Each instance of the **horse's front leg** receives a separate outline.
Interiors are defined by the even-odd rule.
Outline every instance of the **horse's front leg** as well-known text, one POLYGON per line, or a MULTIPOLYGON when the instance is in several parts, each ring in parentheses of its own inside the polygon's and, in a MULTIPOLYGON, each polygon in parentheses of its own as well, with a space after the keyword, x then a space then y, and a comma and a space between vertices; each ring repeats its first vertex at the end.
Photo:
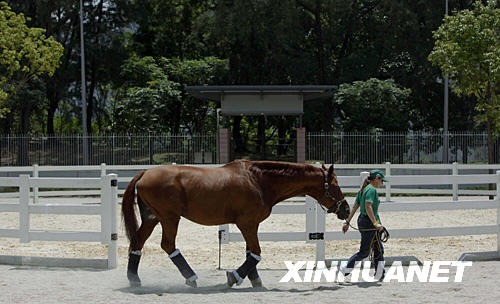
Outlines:
MULTIPOLYGON (((248 273, 248 277, 252 285, 252 287, 256 288, 257 287, 262 287, 262 280, 259 275, 257 269, 255 265, 254 267, 250 269, 248 273)), ((246 258, 248 259, 251 254, 251 251, 247 245, 246 250, 246 258)))
POLYGON ((258 224, 237 224, 237 226, 240 230, 246 242, 247 250, 246 260, 237 270, 230 272, 229 271, 226 273, 227 277, 227 283, 231 288, 234 284, 241 285, 245 277, 248 275, 253 287, 258 287, 262 286, 262 282, 257 272, 256 265, 260 262, 261 258, 260 256, 261 252, 257 234, 258 224))

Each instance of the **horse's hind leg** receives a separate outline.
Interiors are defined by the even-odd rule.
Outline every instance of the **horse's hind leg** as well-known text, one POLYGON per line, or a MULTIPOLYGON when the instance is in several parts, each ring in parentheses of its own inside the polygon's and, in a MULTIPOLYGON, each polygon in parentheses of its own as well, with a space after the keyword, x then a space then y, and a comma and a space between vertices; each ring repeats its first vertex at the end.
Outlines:
POLYGON ((130 283, 134 286, 140 286, 141 282, 137 272, 141 256, 141 251, 146 241, 150 236, 155 227, 159 222, 156 218, 152 217, 148 218, 142 217, 142 222, 137 232, 137 241, 135 244, 131 244, 129 251, 129 256, 127 272, 127 276, 130 283))
POLYGON ((163 221, 161 221, 163 232, 161 246, 169 255, 170 258, 175 265, 179 270, 186 281, 184 282, 188 285, 192 287, 197 287, 196 281, 198 278, 181 253, 180 250, 175 248, 175 240, 179 223, 180 217, 176 215, 167 216, 163 221))

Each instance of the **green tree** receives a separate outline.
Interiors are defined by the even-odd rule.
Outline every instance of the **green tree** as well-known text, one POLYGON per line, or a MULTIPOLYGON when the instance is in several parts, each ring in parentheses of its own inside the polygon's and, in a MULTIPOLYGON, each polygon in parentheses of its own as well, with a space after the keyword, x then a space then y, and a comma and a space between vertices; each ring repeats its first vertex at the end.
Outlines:
POLYGON ((10 9, 6 2, 0 2, 0 117, 2 117, 6 110, 2 105, 7 99, 15 96, 18 90, 29 81, 37 78, 45 74, 51 76, 59 65, 59 61, 63 52, 63 47, 51 37, 45 37, 45 29, 37 28, 29 28, 26 23, 30 19, 26 19, 23 14, 17 14, 10 9))
POLYGON ((168 74, 168 78, 180 84, 181 98, 181 102, 175 105, 175 117, 178 117, 179 126, 181 125, 191 133, 200 133, 216 129, 215 112, 217 107, 216 102, 200 100, 187 93, 184 86, 209 85, 224 83, 228 73, 228 61, 219 59, 214 57, 208 57, 201 59, 184 60, 174 59, 164 60, 164 71, 168 74))
POLYGON ((434 48, 428 57, 431 62, 442 70, 443 74, 448 73, 453 84, 453 89, 457 94, 472 95, 477 98, 477 110, 481 113, 476 117, 481 121, 486 122, 488 133, 488 163, 494 163, 493 146, 493 132, 500 131, 500 9, 494 0, 485 5, 480 1, 476 1, 473 10, 464 10, 455 15, 446 17, 440 27, 434 32, 435 44, 434 48))
POLYGON ((201 37, 192 34, 196 19, 201 16, 214 5, 215 0, 178 0, 174 1, 156 0, 129 0, 130 21, 135 24, 135 30, 130 32, 129 50, 139 56, 146 56, 187 59, 193 59, 202 57, 206 54, 204 45, 199 43, 201 37))
POLYGON ((334 97, 334 102, 340 105, 342 115, 341 122, 344 131, 407 131, 409 127, 409 102, 410 89, 400 89, 392 80, 380 80, 372 78, 366 81, 357 81, 350 84, 342 84, 334 97))
MULTIPOLYGON (((184 86, 189 85, 196 85, 213 84, 227 73, 227 61, 211 57, 198 60, 186 60, 146 57, 132 57, 126 61, 122 68, 123 83, 120 87, 115 110, 115 116, 113 126, 113 130, 117 132, 166 132, 177 133, 185 129, 192 133, 198 133, 215 128, 208 127, 208 122, 209 115, 214 113, 216 106, 214 102, 206 102, 195 99, 186 92, 184 86)), ((213 119, 215 115, 211 115, 213 119)))
MULTIPOLYGON (((46 76, 42 77, 44 83, 40 91, 44 100, 44 111, 37 111, 33 114, 45 121, 43 128, 47 133, 52 134, 58 130, 74 130, 71 132, 81 132, 81 122, 74 124, 74 119, 80 119, 82 108, 81 98, 80 55, 80 4, 78 0, 49 0, 25 1, 7 0, 14 11, 23 13, 31 19, 27 25, 31 27, 38 27, 46 29, 46 35, 51 36, 65 47, 60 66, 51 77, 46 76), (53 125, 57 119, 57 128, 53 125)), ((119 81, 120 67, 127 56, 125 49, 125 38, 124 31, 130 23, 127 19, 127 14, 133 14, 128 9, 130 4, 128 0, 98 0, 96 1, 83 1, 83 20, 85 51, 87 102, 87 125, 89 132, 94 133, 105 130, 110 122, 108 110, 113 86, 119 81)), ((6 130, 9 126, 1 126, 6 130)))
POLYGON ((179 84, 170 80, 161 67, 161 63, 151 57, 132 57, 123 64, 121 73, 125 80, 119 91, 117 101, 114 107, 112 130, 118 133, 134 133, 163 132, 170 131, 173 124, 171 119, 173 116, 171 109, 180 102, 180 98, 179 84))

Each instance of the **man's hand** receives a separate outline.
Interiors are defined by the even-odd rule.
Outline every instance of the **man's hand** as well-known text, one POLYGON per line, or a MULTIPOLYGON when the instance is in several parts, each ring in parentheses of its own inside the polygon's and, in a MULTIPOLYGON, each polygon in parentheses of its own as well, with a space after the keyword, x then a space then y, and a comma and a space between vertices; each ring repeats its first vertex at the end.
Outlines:
POLYGON ((375 226, 379 232, 382 232, 384 228, 383 225, 379 224, 378 224, 375 226))

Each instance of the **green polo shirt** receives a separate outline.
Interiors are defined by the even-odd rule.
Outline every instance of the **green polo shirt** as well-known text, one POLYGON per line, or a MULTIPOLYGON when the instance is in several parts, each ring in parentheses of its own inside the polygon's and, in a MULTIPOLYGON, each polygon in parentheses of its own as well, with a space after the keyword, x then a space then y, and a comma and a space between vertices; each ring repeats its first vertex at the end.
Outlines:
POLYGON ((380 219, 378 215, 378 209, 380 202, 378 194, 375 188, 371 185, 367 185, 362 194, 360 190, 356 197, 355 204, 359 204, 360 206, 360 213, 364 215, 367 215, 366 209, 365 202, 372 202, 372 208, 375 216, 378 221, 380 221, 380 219))

